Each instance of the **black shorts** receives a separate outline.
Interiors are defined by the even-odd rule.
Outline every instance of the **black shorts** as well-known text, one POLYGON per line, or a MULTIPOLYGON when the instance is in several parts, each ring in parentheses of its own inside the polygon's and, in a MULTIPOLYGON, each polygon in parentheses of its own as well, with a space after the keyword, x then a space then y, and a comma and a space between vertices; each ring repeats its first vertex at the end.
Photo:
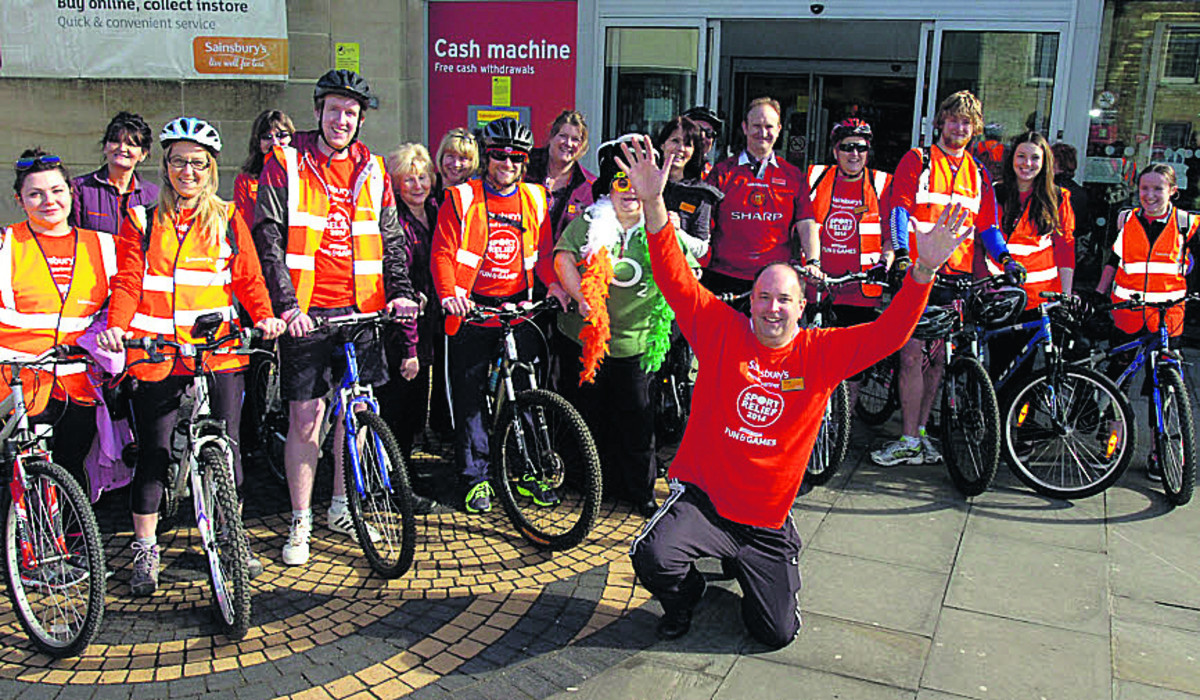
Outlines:
MULTIPOLYGON (((319 329, 302 338, 297 338, 287 334, 279 337, 281 393, 283 399, 289 401, 302 401, 325 397, 332 386, 339 385, 346 370, 346 362, 343 347, 346 339, 353 337, 360 384, 375 386, 386 382, 388 378, 383 345, 379 337, 379 328, 354 334, 357 327, 334 330, 319 329)), ((313 308, 309 313, 314 318, 338 316, 357 312, 354 307, 329 309, 313 308)))

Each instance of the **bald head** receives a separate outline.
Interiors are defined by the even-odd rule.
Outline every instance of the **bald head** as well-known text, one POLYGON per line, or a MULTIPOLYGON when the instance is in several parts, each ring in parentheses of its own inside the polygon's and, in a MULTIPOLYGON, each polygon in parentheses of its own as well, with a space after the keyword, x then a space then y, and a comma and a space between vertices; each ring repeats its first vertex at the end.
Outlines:
POLYGON ((751 316, 754 333, 762 344, 772 348, 781 347, 791 342, 797 333, 804 306, 804 285, 797 271, 787 263, 771 263, 763 268, 756 277, 751 295, 751 316))

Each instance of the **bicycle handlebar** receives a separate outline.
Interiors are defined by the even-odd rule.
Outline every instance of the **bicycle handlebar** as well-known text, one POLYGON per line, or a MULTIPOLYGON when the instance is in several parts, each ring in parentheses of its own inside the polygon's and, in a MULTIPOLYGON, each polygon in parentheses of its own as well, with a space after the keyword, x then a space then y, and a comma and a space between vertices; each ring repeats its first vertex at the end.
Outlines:
POLYGON ((1134 292, 1129 300, 1115 303, 1111 303, 1098 309, 1099 310, 1116 310, 1145 307, 1163 310, 1168 309, 1182 303, 1200 300, 1200 293, 1196 293, 1188 294, 1181 299, 1153 302, 1143 300, 1140 294, 1134 292))
POLYGON ((803 268, 798 268, 798 272, 805 277, 807 282, 812 284, 817 287, 820 291, 827 291, 849 285, 850 284, 863 282, 869 279, 868 273, 860 271, 856 272, 849 272, 839 276, 827 276, 820 278, 803 268))
POLYGON ((214 340, 191 343, 169 340, 161 336, 123 339, 123 343, 126 348, 144 350, 150 357, 132 364, 143 362, 163 362, 166 358, 161 351, 165 348, 172 348, 178 350, 181 357, 193 357, 201 353, 216 350, 233 340, 241 340, 243 345, 248 345, 250 340, 263 337, 263 333, 260 329, 254 328, 236 330, 214 340))
POLYGON ((469 313, 462 317, 464 322, 471 323, 477 323, 497 320, 503 323, 510 323, 520 320, 528 320, 543 311, 554 308, 561 308, 557 300, 551 296, 538 301, 507 302, 498 307, 476 305, 469 313))
POLYGON ((731 304, 733 303, 749 297, 752 290, 749 290, 744 292, 738 293, 729 292, 715 295, 718 300, 727 304, 731 304))
POLYGON ((337 328, 368 323, 374 324, 393 323, 398 323, 406 320, 392 315, 386 310, 366 313, 353 313, 336 316, 313 318, 314 328, 326 327, 331 328, 337 328))
POLYGON ((0 366, 19 367, 36 367, 42 365, 52 365, 79 362, 93 362, 91 355, 85 348, 77 345, 65 344, 54 346, 35 356, 21 359, 14 358, 10 359, 0 356, 0 366))

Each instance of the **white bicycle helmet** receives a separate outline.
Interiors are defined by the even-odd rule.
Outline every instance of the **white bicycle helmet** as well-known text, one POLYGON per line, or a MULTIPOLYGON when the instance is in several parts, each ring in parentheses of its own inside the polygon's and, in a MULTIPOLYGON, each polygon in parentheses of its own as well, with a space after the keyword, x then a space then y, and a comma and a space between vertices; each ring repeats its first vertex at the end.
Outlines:
POLYGON ((165 125, 159 135, 159 141, 164 149, 174 142, 179 141, 191 141, 199 144, 209 149, 215 154, 220 152, 222 145, 220 135, 214 127, 202 119, 191 117, 180 117, 169 122, 165 125))

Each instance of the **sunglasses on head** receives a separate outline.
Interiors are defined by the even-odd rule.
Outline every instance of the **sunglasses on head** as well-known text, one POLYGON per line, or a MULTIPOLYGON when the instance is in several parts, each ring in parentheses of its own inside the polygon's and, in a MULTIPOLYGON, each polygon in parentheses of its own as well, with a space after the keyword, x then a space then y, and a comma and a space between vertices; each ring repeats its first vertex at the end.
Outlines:
POLYGON ((19 172, 31 169, 35 164, 54 165, 60 165, 61 159, 56 155, 47 154, 35 157, 20 158, 15 163, 15 169, 19 172))
POLYGON ((632 185, 627 175, 623 172, 617 172, 614 177, 610 186, 610 191, 618 193, 624 193, 632 190, 632 185))
POLYGON ((528 155, 520 152, 512 152, 499 150, 488 151, 488 157, 493 160, 507 160, 513 163, 522 164, 526 162, 528 155))
POLYGON ((837 146, 837 150, 846 153, 867 153, 870 149, 870 145, 863 143, 839 143, 837 146))

